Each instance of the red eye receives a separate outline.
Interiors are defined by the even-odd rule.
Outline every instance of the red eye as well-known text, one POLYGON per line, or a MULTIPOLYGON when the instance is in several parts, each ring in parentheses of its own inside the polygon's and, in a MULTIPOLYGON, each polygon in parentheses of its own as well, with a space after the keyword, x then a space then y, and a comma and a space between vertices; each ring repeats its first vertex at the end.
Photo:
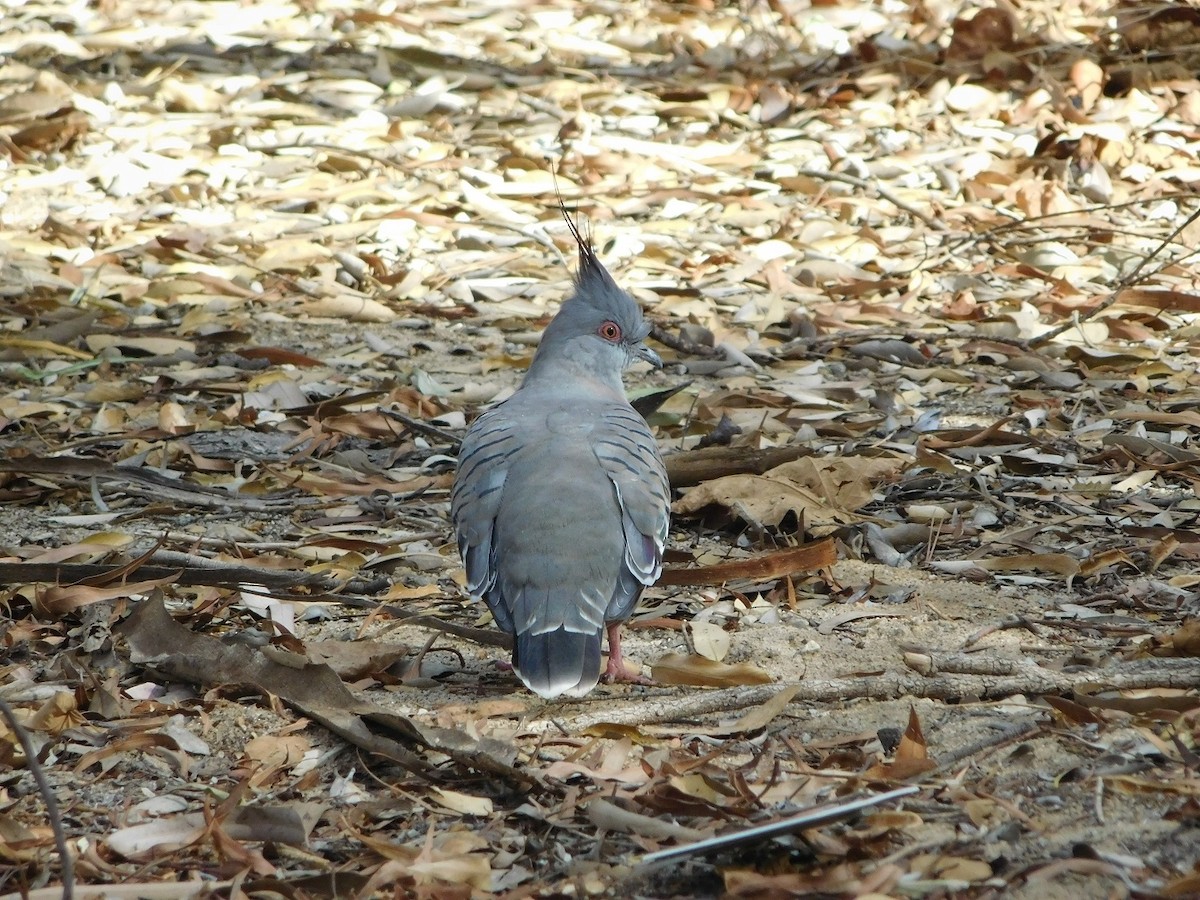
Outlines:
POLYGON ((611 321, 605 321, 599 328, 597 333, 605 340, 614 343, 620 340, 622 335, 621 328, 615 323, 611 321))

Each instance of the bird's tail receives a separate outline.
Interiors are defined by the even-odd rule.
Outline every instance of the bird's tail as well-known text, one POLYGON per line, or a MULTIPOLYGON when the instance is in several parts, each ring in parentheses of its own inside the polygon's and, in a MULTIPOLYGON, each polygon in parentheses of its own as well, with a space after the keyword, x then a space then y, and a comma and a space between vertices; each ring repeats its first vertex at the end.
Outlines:
POLYGON ((586 694, 599 682, 602 638, 600 629, 593 633, 578 633, 561 627, 544 633, 520 633, 515 636, 512 666, 524 684, 533 692, 548 699, 563 695, 578 697, 586 694))

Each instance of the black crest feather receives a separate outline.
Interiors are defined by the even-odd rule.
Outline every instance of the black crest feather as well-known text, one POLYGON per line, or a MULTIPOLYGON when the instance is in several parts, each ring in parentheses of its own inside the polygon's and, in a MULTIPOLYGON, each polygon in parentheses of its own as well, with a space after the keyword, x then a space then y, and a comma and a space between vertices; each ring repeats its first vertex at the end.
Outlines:
POLYGON ((589 226, 586 233, 582 232, 575 221, 571 212, 567 208, 561 194, 558 199, 561 213, 571 235, 577 244, 579 260, 579 270, 575 280, 580 283, 597 274, 601 274, 606 280, 610 280, 608 273, 600 261, 595 251, 589 226))
POLYGON ((580 229, 559 193, 558 202, 561 213, 578 248, 579 268, 575 276, 575 293, 564 305, 564 309, 579 307, 588 308, 603 316, 616 319, 626 334, 636 341, 643 338, 649 327, 643 323, 640 309, 630 295, 620 288, 599 259, 595 249, 589 228, 580 229))

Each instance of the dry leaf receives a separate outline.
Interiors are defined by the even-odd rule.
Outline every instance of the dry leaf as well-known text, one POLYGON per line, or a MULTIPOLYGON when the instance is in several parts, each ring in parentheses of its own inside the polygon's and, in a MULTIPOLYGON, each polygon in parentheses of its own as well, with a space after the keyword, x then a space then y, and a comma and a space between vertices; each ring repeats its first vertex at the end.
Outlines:
POLYGON ((686 656, 679 654, 666 654, 650 665, 653 679, 663 684, 683 684, 716 687, 751 684, 766 684, 773 680, 767 672, 749 663, 730 665, 710 660, 700 656, 686 656))

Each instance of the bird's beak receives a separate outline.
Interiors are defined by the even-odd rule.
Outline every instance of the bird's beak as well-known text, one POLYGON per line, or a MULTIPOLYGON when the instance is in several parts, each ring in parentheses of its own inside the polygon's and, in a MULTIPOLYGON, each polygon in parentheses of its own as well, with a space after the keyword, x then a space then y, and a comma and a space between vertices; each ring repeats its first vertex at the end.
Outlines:
POLYGON ((640 342, 633 347, 633 355, 637 358, 645 361, 655 368, 663 368, 663 362, 660 356, 643 342, 640 342))

